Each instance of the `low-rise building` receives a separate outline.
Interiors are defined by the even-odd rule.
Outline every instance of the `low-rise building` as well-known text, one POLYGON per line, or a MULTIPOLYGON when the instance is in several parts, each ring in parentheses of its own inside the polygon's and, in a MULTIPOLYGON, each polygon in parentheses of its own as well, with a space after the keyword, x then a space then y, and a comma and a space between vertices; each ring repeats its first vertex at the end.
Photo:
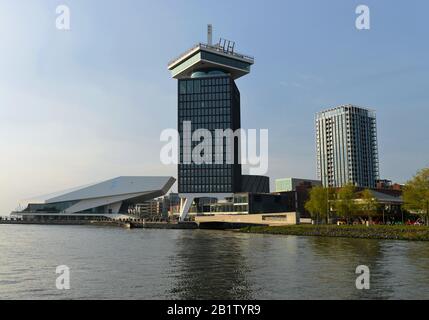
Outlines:
POLYGON ((275 182, 275 192, 283 192, 296 191, 297 187, 303 186, 306 187, 321 186, 322 184, 320 180, 316 180, 299 178, 284 178, 280 179, 276 179, 275 182))

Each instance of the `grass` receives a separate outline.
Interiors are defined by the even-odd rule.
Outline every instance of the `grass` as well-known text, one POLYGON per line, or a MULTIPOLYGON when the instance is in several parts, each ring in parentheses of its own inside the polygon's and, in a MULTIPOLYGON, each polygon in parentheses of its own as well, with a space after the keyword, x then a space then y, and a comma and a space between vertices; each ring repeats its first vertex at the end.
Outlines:
POLYGON ((251 226, 240 229, 241 232, 250 233, 275 234, 282 235, 312 236, 335 237, 341 237, 367 239, 378 239, 401 240, 424 241, 429 241, 429 227, 421 226, 399 226, 373 225, 368 227, 364 225, 344 225, 340 226, 334 225, 293 225, 289 226, 251 226))

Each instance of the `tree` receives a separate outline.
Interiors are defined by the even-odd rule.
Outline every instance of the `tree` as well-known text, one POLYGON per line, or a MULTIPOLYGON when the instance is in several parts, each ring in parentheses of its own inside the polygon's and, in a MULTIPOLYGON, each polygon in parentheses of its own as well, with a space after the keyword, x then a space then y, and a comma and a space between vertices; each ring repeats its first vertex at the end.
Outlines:
POLYGON ((362 193, 361 203, 360 204, 360 208, 364 215, 368 216, 368 219, 371 219, 372 216, 376 215, 377 211, 379 207, 379 203, 372 193, 369 189, 365 189, 362 193))
POLYGON ((310 195, 309 199, 305 204, 305 209, 308 210, 313 218, 316 217, 316 221, 317 220, 325 218, 328 218, 329 209, 328 198, 328 194, 329 190, 321 186, 315 186, 310 191, 310 195))
POLYGON ((417 174, 409 181, 408 181, 403 191, 404 209, 417 213, 425 219, 427 225, 429 226, 429 168, 425 168, 417 172, 417 174))
POLYGON ((348 184, 343 187, 337 192, 337 198, 334 204, 335 209, 338 216, 344 218, 348 223, 354 212, 356 212, 358 207, 355 200, 355 188, 352 184, 348 184))

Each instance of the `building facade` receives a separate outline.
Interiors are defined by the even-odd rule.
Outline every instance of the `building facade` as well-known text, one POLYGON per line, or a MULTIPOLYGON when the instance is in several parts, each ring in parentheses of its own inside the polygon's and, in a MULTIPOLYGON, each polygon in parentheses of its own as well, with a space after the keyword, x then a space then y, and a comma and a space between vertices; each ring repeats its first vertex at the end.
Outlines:
POLYGON ((198 203, 193 204, 190 209, 190 215, 226 215, 235 214, 239 215, 254 214, 266 214, 277 213, 296 212, 296 202, 295 195, 284 193, 256 193, 244 192, 242 193, 235 193, 232 197, 228 197, 219 201, 215 201, 210 198, 201 199, 198 203))
POLYGON ((302 186, 307 186, 311 188, 311 187, 316 186, 321 186, 321 182, 320 180, 316 180, 297 178, 284 178, 280 179, 276 179, 275 182, 275 191, 278 192, 283 192, 296 191, 297 187, 302 186))
MULTIPOLYGON (((178 125, 180 136, 188 139, 190 143, 181 143, 179 148, 178 183, 178 193, 231 193, 239 191, 240 187, 241 166, 238 162, 238 146, 229 147, 226 139, 220 139, 216 137, 216 130, 225 130, 230 129, 234 131, 240 128, 240 93, 232 77, 224 72, 200 72, 193 78, 179 79, 178 110, 178 125), (192 162, 192 152, 202 141, 193 141, 191 135, 200 129, 207 129, 211 134, 212 140, 202 152, 213 151, 208 155, 211 159, 203 163, 192 162), (221 147, 215 148, 217 142, 221 147)), ((233 143, 238 144, 237 139, 233 143)))
POLYGON ((316 118, 316 141, 317 163, 318 175, 324 186, 337 187, 341 187, 349 183, 359 187, 363 187, 374 188, 379 177, 378 148, 376 118, 375 111, 351 105, 343 105, 317 113, 316 118))
POLYGON ((158 199, 153 199, 140 203, 137 204, 128 209, 129 214, 131 214, 137 218, 146 219, 160 218, 163 217, 163 208, 164 210, 163 202, 163 198, 156 198, 158 199))

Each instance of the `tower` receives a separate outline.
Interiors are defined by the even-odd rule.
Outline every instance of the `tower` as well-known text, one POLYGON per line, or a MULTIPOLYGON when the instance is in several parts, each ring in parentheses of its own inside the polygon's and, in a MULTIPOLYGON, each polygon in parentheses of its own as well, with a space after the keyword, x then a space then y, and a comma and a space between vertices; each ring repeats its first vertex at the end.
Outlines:
POLYGON ((239 162, 240 156, 238 142, 235 138, 231 146, 226 140, 217 138, 217 130, 230 130, 235 131, 241 127, 240 118, 240 92, 235 82, 239 78, 250 73, 250 69, 254 62, 254 58, 235 52, 235 43, 222 38, 217 44, 212 44, 212 26, 208 25, 207 44, 199 43, 177 58, 169 63, 168 68, 171 72, 173 78, 178 80, 178 129, 181 140, 179 146, 178 183, 179 196, 184 200, 181 206, 181 220, 185 219, 194 199, 203 198, 223 198, 234 195, 233 193, 241 191, 241 166, 239 162), (206 146, 202 155, 206 155, 206 161, 197 164, 193 159, 192 154, 203 140, 206 146), (212 140, 200 139, 191 139, 201 128, 211 133, 212 140), (211 149, 212 154, 204 154, 211 149), (222 147, 216 147, 216 143, 222 147), (220 163, 219 158, 224 159, 220 163))
POLYGON ((374 188, 379 175, 378 150, 376 120, 375 111, 351 105, 343 105, 338 107, 330 109, 317 113, 316 118, 316 130, 317 162, 318 174, 324 186, 339 187, 349 183, 359 187, 365 187, 374 188))

